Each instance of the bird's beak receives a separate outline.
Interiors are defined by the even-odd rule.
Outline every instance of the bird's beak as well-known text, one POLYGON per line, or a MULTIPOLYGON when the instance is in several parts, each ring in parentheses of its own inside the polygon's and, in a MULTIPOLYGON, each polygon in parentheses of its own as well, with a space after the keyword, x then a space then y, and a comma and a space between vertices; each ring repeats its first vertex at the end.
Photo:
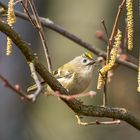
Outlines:
POLYGON ((92 61, 88 63, 88 65, 92 65, 96 63, 96 61, 94 60, 90 60, 92 61))
POLYGON ((91 62, 90 62, 86 65, 93 65, 98 66, 100 62, 98 61, 100 60, 93 60, 92 58, 91 62))

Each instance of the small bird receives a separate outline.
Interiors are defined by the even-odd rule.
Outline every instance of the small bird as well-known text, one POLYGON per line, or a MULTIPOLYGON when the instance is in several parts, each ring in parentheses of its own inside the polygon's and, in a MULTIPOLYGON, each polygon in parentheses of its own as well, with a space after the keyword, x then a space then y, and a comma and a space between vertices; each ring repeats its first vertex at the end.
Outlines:
MULTIPOLYGON (((75 58, 62 66, 55 71, 53 73, 54 77, 60 82, 62 86, 68 90, 71 95, 77 94, 81 93, 87 88, 91 81, 93 72, 93 69, 95 65, 96 61, 95 61, 90 53, 85 53, 80 56, 75 57, 75 58)), ((43 92, 52 92, 51 88, 44 82, 41 82, 41 83, 43 87, 43 92)), ((27 92, 31 92, 36 90, 36 85, 33 85, 27 89, 27 92)))

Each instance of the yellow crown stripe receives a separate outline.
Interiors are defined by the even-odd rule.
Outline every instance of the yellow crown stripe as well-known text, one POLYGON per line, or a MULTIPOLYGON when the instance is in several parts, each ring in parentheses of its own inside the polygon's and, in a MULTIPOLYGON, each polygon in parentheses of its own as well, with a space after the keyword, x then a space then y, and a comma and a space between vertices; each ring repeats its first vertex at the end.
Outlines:
POLYGON ((90 53, 86 52, 84 54, 87 58, 92 59, 93 59, 93 57, 90 53))

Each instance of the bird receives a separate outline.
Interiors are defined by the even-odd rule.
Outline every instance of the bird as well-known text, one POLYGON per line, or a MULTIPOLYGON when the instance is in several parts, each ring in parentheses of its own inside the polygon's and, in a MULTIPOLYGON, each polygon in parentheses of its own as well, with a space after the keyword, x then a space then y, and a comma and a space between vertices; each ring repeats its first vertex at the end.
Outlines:
MULTIPOLYGON (((61 84, 70 94, 71 95, 73 95, 81 93, 85 90, 86 90, 90 83, 92 78, 93 72, 93 70, 95 66, 96 62, 93 58, 93 56, 89 53, 86 52, 81 55, 74 58, 70 61, 63 65, 53 72, 54 77, 58 80, 61 84)), ((43 81, 42 80, 41 84, 43 88, 42 89, 43 92, 51 93, 54 91, 43 81)), ((30 86, 27 90, 28 93, 30 93, 36 90, 36 85, 32 85, 34 86, 30 86)))

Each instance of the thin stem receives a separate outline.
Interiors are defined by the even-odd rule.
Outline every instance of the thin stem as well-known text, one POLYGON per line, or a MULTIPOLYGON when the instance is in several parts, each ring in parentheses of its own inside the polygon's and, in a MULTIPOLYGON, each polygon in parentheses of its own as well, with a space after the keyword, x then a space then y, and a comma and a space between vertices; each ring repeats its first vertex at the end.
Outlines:
MULTIPOLYGON (((81 93, 73 95, 63 95, 59 92, 61 91, 55 91, 55 92, 51 94, 54 96, 55 96, 68 100, 72 100, 77 98, 89 96, 92 97, 96 95, 96 92, 92 91, 87 92, 85 93, 81 93)), ((47 94, 48 93, 44 94, 47 95, 47 94)), ((48 95, 50 95, 49 92, 48 95)))
POLYGON ((25 4, 24 5, 23 1, 21 1, 21 5, 23 6, 25 12, 28 16, 30 21, 33 25, 35 28, 37 26, 34 19, 33 20, 32 16, 29 11, 25 4))
POLYGON ((104 20, 100 21, 102 22, 105 32, 106 36, 107 44, 110 45, 108 32, 107 29, 106 25, 104 20))
POLYGON ((122 0, 121 4, 119 5, 117 14, 115 20, 114 24, 111 35, 109 40, 111 45, 112 45, 112 42, 117 30, 118 25, 120 17, 122 11, 123 5, 124 7, 125 0, 122 0))
POLYGON ((79 116, 77 115, 76 114, 77 122, 78 124, 83 126, 92 125, 109 125, 116 124, 120 124, 120 120, 108 121, 99 121, 97 120, 93 122, 82 122, 79 116))
POLYGON ((33 63, 31 62, 29 62, 29 66, 31 73, 33 79, 34 79, 36 86, 37 87, 35 92, 29 95, 28 94, 28 98, 31 98, 34 103, 41 92, 42 88, 42 87, 36 72, 35 69, 35 67, 33 63))
MULTIPOLYGON (((105 22, 103 19, 102 22, 106 35, 108 44, 107 49, 106 63, 105 65, 107 65, 109 62, 110 52, 112 47, 109 41, 109 37, 105 23, 105 22)), ((104 78, 104 82, 103 93, 103 106, 106 106, 107 104, 107 86, 108 76, 108 72, 107 72, 104 78)))
POLYGON ((23 91, 20 90, 22 89, 18 89, 18 91, 14 86, 13 87, 11 83, 10 85, 10 83, 4 76, 0 75, 0 78, 3 82, 5 87, 7 87, 13 91, 17 94, 21 96, 20 97, 23 99, 26 99, 30 101, 32 100, 29 98, 28 97, 23 91))
MULTIPOLYGON (((46 60, 47 60, 48 68, 49 72, 52 72, 52 66, 50 57, 49 52, 47 45, 46 39, 45 38, 45 34, 42 27, 39 17, 39 16, 34 3, 33 0, 28 0, 29 3, 33 13, 33 15, 35 19, 36 25, 34 23, 34 25, 38 31, 39 33, 39 34, 42 44, 45 54, 46 60)), ((30 15, 29 18, 30 19, 32 19, 30 15)))

